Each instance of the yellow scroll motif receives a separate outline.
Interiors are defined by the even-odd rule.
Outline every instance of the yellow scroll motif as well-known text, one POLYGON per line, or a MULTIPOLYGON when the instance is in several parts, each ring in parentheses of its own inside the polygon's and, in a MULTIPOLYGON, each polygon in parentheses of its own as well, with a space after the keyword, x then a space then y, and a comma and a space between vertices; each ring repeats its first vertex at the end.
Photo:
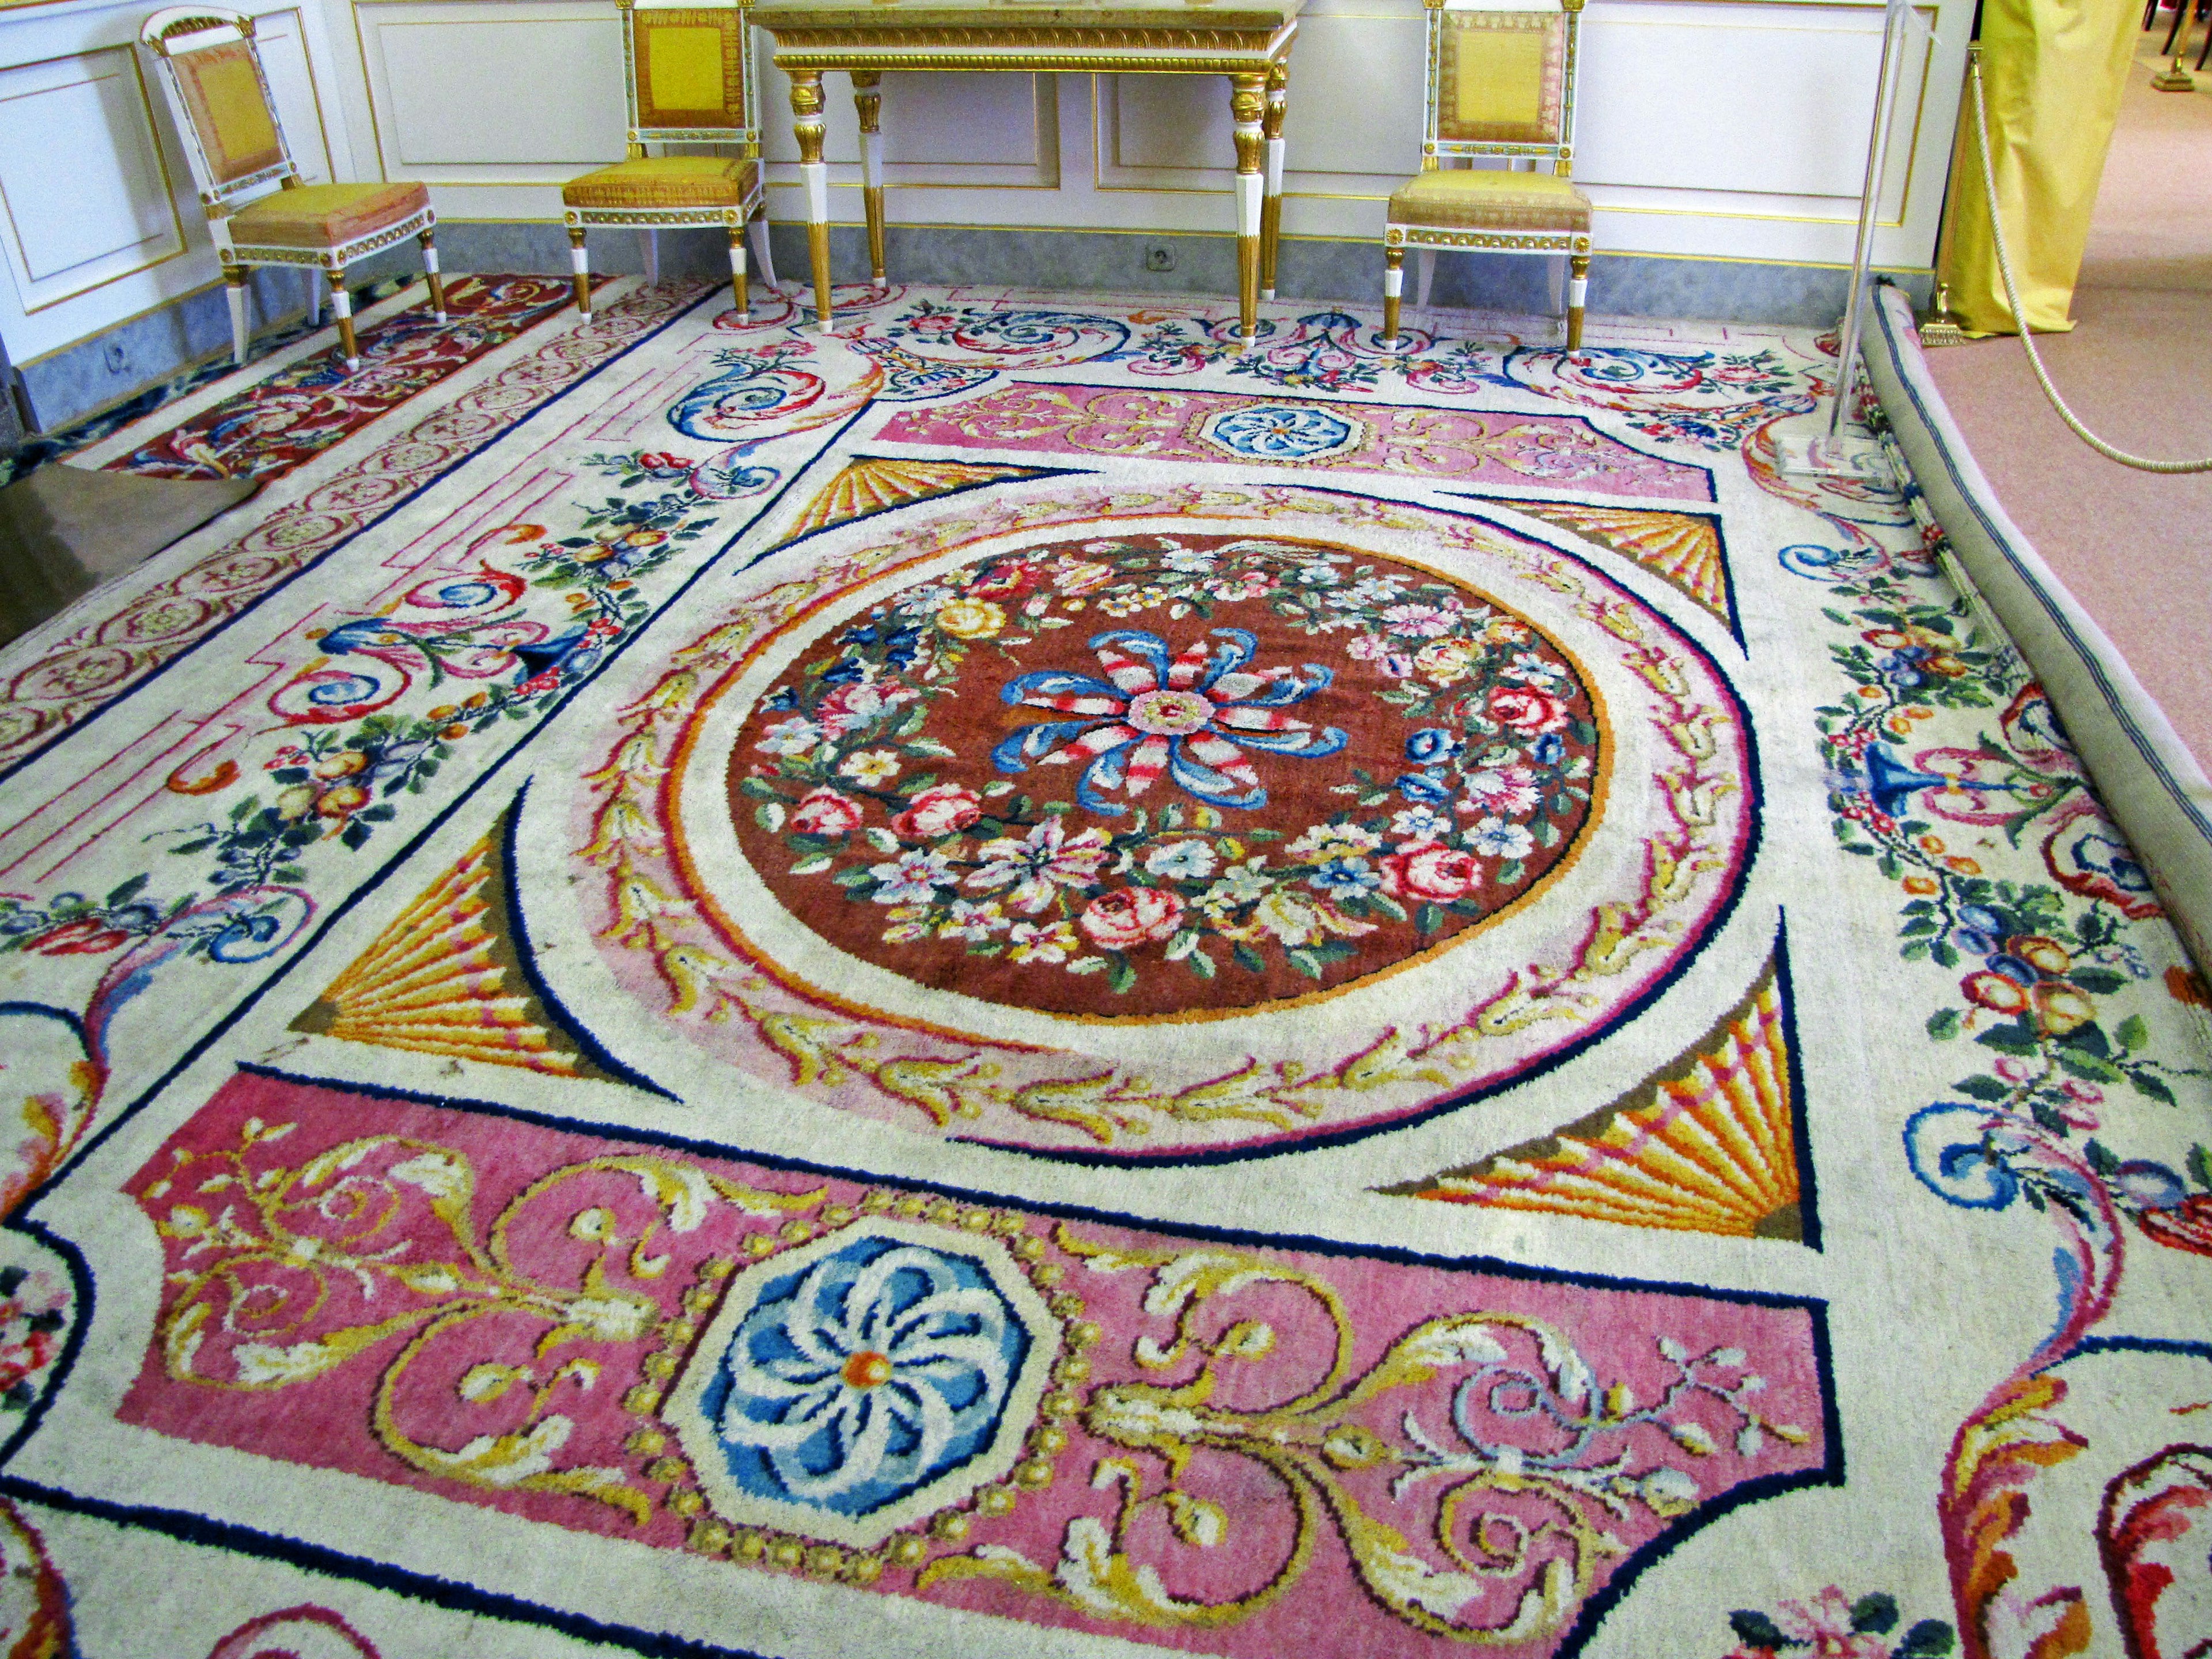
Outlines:
POLYGON ((482 1228, 475 1213, 476 1172, 466 1154, 428 1140, 378 1134, 334 1146, 295 1168, 248 1158, 295 1129, 248 1119, 237 1148, 186 1158, 143 1194, 161 1237, 186 1244, 185 1270, 173 1276, 156 1337, 167 1375, 179 1381, 224 1390, 274 1392, 316 1379, 387 1338, 412 1334, 380 1376, 370 1418, 379 1442, 415 1469, 485 1490, 550 1492, 579 1495, 624 1511, 640 1526, 651 1517, 652 1498, 612 1468, 557 1463, 574 1422, 553 1408, 565 1389, 592 1389, 599 1379, 599 1360, 561 1351, 580 1343, 642 1343, 664 1316, 660 1304, 609 1282, 611 1261, 637 1280, 659 1278, 669 1261, 653 1249, 662 1232, 690 1233, 723 1203, 751 1216, 781 1217, 818 1206, 825 1192, 787 1195, 754 1188, 692 1165, 648 1154, 608 1156, 562 1167, 538 1179, 482 1228), (477 1364, 458 1382, 462 1400, 479 1404, 524 1389, 531 1407, 521 1425, 449 1449, 422 1443, 399 1425, 393 1402, 411 1366, 435 1342, 488 1316, 520 1316, 543 1323, 530 1365, 477 1364), (513 1261, 509 1230, 524 1212, 578 1177, 612 1173, 633 1178, 660 1213, 633 1235, 603 1206, 579 1206, 567 1221, 567 1236, 596 1247, 574 1289, 547 1283, 513 1261), (381 1317, 309 1332, 337 1288, 359 1291, 362 1306, 387 1310, 381 1317), (447 1244, 395 1236, 391 1224, 423 1205, 445 1231, 447 1244))
POLYGON ((1170 1337, 1139 1336, 1131 1357, 1145 1370, 1198 1370, 1183 1383, 1115 1382, 1094 1389, 1082 1418, 1087 1432, 1134 1455, 1100 1460, 1091 1484, 1119 1492, 1113 1521, 1081 1516, 1069 1522, 1057 1561, 1036 1562, 1003 1545, 937 1559, 917 1577, 917 1589, 972 1577, 997 1580, 1097 1617, 1159 1626, 1220 1626, 1241 1620, 1290 1590, 1308 1571, 1324 1527, 1334 1527, 1365 1589, 1395 1615, 1425 1632, 1474 1645, 1504 1647, 1547 1640, 1572 1622, 1605 1566, 1630 1552, 1620 1522, 1639 1515, 1670 1519, 1695 1508, 1700 1486, 1671 1461, 1711 1455, 1712 1437, 1683 1407, 1719 1400, 1744 1436, 1804 1444, 1806 1431, 1765 1419, 1750 1404, 1757 1390, 1723 1380, 1743 1354, 1723 1350, 1697 1357, 1665 1337, 1657 1341, 1677 1380, 1657 1398, 1640 1402, 1620 1383, 1608 1387, 1559 1328, 1527 1314, 1477 1311, 1432 1317, 1399 1338, 1365 1373, 1353 1376, 1354 1324, 1337 1289, 1316 1275, 1240 1251, 1124 1250, 1086 1241, 1061 1225, 1056 1242, 1097 1273, 1147 1273, 1146 1313, 1174 1320, 1170 1337), (1131 1553, 1132 1525, 1148 1510, 1163 1515, 1182 1545, 1238 1549, 1240 1517, 1182 1484, 1200 1449, 1251 1458, 1278 1477, 1295 1512, 1295 1538, 1265 1585, 1237 1598, 1203 1602, 1170 1595, 1155 1566, 1131 1553), (1229 1384, 1233 1367, 1264 1365, 1277 1351, 1278 1331, 1263 1319, 1235 1319, 1208 1340, 1200 1333, 1224 1316, 1218 1304, 1261 1285, 1288 1286, 1310 1297, 1334 1327, 1334 1353, 1318 1382, 1278 1405, 1238 1410, 1215 1401, 1251 1391, 1229 1384), (1571 1433, 1571 1451, 1548 1457, 1471 1437, 1480 1407, 1453 1407, 1428 1385, 1459 1373, 1458 1390, 1501 1385, 1544 1397, 1571 1433), (1386 1470, 1395 1517, 1372 1515, 1343 1477, 1386 1470), (1480 1608, 1504 1601, 1505 1616, 1482 1623, 1480 1608), (1419 1521, 1419 1504, 1437 1492, 1432 1519, 1419 1521), (1537 1525, 1525 1518, 1533 1497, 1547 1517, 1537 1525))

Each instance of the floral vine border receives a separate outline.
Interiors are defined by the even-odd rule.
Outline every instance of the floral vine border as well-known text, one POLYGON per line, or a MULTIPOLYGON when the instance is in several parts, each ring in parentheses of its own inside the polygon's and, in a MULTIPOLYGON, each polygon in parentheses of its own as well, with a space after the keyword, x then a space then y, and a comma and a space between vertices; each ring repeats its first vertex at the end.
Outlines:
POLYGON ((2166 1109, 2203 1097, 2210 1073, 2157 1057, 2144 999, 2211 1005, 2203 980, 2179 959, 2160 969, 2142 947, 2139 927, 2161 914, 2142 870, 2103 814, 2046 698, 2009 641, 1984 617, 1871 396, 1861 392, 1859 414, 1881 437, 1917 545, 1896 551, 1861 526, 1867 502, 1841 509, 1777 477, 1759 453, 1769 434, 1744 447, 1753 480, 1822 517, 1844 544, 1784 548, 1784 568, 1829 587, 1830 659, 1851 690, 1817 714, 1836 843, 1897 886, 1899 957, 1960 975, 1955 996, 1925 1021, 1929 1042, 1969 1044, 1978 1062, 1903 1125, 1904 1150, 1916 1177, 1948 1203, 1990 1212, 2023 1202, 2057 1228, 2057 1324, 1959 1426, 1946 1460, 1938 1505, 1957 1626, 1923 1620, 1893 1645, 1896 1603, 1881 1593, 1851 1603, 1834 1586, 1775 1615, 1738 1611, 1736 1659, 1765 1659, 1802 1650, 1867 1659, 2028 1652, 2051 1659, 2086 1652, 2098 1639, 2087 1591, 2073 1583, 2036 1591, 2006 1546, 2028 1522, 2027 1491, 2043 1471, 2081 1455, 2092 1443, 2062 1419, 2067 1361, 2090 1351, 2121 1282, 2129 1231, 2185 1255, 2212 1255, 2212 1155, 2197 1143, 2180 1167, 2113 1150, 2114 1089, 2166 1109), (1956 824, 1998 831, 2011 849, 2036 836, 2049 882, 1993 877, 1947 838, 1956 824), (1992 710, 1997 725, 1972 747, 1912 747, 1914 729, 1941 710, 1992 710))

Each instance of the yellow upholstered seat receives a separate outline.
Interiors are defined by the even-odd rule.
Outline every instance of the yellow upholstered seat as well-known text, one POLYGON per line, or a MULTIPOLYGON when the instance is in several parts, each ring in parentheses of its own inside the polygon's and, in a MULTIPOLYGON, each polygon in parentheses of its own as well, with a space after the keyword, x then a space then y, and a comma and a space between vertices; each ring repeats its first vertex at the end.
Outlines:
POLYGON ((1522 231, 1589 232, 1591 222, 1591 203, 1569 179, 1550 174, 1472 169, 1423 173, 1391 196, 1389 209, 1389 222, 1441 228, 1522 231))
POLYGON ((1392 193, 1384 227, 1384 346, 1397 348, 1406 252, 1419 255, 1417 304, 1425 306, 1437 250, 1568 258, 1566 339, 1570 350, 1580 347, 1592 239, 1593 203, 1570 181, 1580 0, 1425 0, 1428 49, 1421 173, 1392 193))
POLYGON ((360 352, 344 273, 349 265, 412 237, 421 248, 433 313, 441 325, 447 318, 434 241, 435 218, 426 188, 418 183, 306 185, 289 151, 256 46, 254 18, 218 4, 168 6, 144 20, 138 39, 153 53, 179 129, 225 281, 235 363, 246 363, 252 331, 246 276, 253 265, 287 268, 307 274, 310 322, 319 320, 323 283, 327 282, 347 372, 359 368, 360 352))
POLYGON ((630 228, 641 234, 647 281, 655 280, 658 266, 656 234, 660 229, 720 228, 727 238, 732 296, 741 316, 748 312, 749 291, 744 240, 749 225, 766 280, 775 282, 769 247, 747 0, 615 0, 623 19, 629 118, 629 159, 570 179, 562 187, 563 216, 570 240, 576 307, 588 313, 591 300, 586 232, 594 228, 630 228), (672 152, 665 147, 713 145, 736 155, 672 152))
POLYGON ((229 217, 229 228, 234 245, 325 249, 352 241, 428 209, 428 189, 420 183, 401 182, 390 184, 326 184, 280 191, 254 201, 229 217))
POLYGON ((624 161, 574 179, 562 187, 565 206, 595 209, 714 207, 742 208, 756 189, 759 170, 758 161, 730 160, 710 155, 676 155, 624 161))

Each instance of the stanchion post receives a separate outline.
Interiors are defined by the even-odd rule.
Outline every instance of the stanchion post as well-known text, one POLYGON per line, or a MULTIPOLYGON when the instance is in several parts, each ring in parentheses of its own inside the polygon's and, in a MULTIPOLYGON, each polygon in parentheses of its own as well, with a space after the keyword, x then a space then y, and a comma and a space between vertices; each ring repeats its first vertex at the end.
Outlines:
POLYGON ((1892 125, 1890 106, 1899 49, 1911 16, 1911 0, 1886 0, 1883 43, 1850 277, 1850 288, 1839 337, 1836 380, 1828 430, 1831 443, 1840 438, 1859 342, 1872 249, 1872 240, 1892 125))

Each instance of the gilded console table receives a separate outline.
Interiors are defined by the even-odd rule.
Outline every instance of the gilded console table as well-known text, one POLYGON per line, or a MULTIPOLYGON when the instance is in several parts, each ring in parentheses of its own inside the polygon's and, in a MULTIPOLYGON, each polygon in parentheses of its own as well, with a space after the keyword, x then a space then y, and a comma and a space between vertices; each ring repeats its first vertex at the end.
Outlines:
POLYGON ((1242 336, 1248 344, 1255 336, 1259 299, 1273 297, 1279 216, 1287 64, 1302 0, 1227 0, 1220 5, 1181 0, 1120 0, 1090 7, 1005 0, 868 0, 867 3, 823 4, 823 0, 755 0, 752 20, 775 37, 774 62, 788 75, 807 203, 809 238, 819 327, 831 328, 828 201, 822 76, 826 70, 849 73, 860 118, 865 205, 872 279, 885 284, 880 121, 881 76, 887 70, 1204 74, 1227 76, 1234 118, 1242 336))

